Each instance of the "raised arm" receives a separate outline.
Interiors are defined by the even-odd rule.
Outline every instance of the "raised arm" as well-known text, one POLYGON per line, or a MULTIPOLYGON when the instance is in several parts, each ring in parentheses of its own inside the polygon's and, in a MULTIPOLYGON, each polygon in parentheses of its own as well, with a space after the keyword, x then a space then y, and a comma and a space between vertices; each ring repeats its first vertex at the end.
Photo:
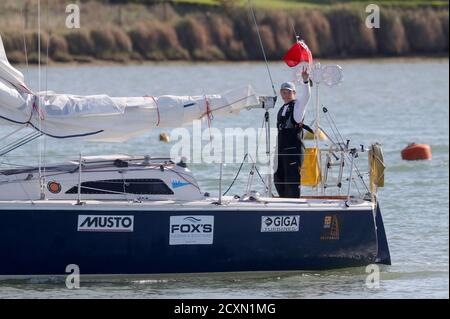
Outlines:
POLYGON ((300 85, 299 88, 298 97, 295 104, 294 109, 294 120, 298 123, 302 123, 306 112, 306 108, 311 98, 311 89, 309 83, 309 75, 306 69, 303 69, 302 75, 303 81, 300 85))

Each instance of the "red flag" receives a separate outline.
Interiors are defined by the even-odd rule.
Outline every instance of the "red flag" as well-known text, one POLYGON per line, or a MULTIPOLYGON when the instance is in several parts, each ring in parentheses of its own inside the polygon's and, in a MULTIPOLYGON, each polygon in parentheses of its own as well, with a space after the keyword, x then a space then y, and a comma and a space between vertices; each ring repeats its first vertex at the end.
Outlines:
POLYGON ((306 63, 312 64, 313 63, 313 59, 312 54, 308 47, 303 41, 299 41, 288 51, 284 58, 284 60, 289 67, 294 67, 303 62, 308 62, 306 63))

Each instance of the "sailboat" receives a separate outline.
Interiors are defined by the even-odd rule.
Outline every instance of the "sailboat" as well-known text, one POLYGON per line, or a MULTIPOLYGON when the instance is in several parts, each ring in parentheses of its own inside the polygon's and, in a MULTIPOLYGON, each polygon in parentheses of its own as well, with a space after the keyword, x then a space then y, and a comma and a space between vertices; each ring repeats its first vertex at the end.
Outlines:
MULTIPOLYGON (((270 185, 262 195, 250 189, 240 196, 223 196, 221 191, 216 199, 202 192, 186 162, 175 162, 167 157, 113 155, 82 157, 51 165, 0 170, 0 277, 64 276, 68 265, 78 265, 81 275, 90 276, 141 276, 186 274, 301 271, 363 266, 375 263, 390 264, 390 255, 376 189, 382 186, 383 174, 382 151, 378 144, 370 147, 370 178, 366 192, 361 195, 351 193, 350 185, 363 179, 355 161, 359 151, 337 141, 326 148, 320 148, 319 141, 324 134, 317 121, 316 147, 311 149, 315 161, 308 163, 316 175, 311 182, 315 194, 298 198, 280 198, 273 196, 270 185), (338 166, 339 176, 334 183, 344 194, 330 195, 331 169, 338 166), (349 177, 344 176, 344 163, 350 164, 349 177), (347 192, 342 188, 346 181, 349 186, 347 192)), ((0 36, 0 125, 11 127, 14 131, 0 139, 4 141, 23 129, 32 132, 11 143, 7 143, 0 148, 0 157, 43 136, 56 139, 122 142, 156 128, 179 127, 210 115, 219 116, 237 115, 244 110, 262 109, 266 111, 275 107, 276 97, 257 95, 250 86, 218 95, 141 97, 79 96, 49 92, 33 92, 26 84, 23 74, 9 64, 0 36)), ((320 81, 332 78, 337 69, 315 66, 315 82, 318 90, 320 81)))

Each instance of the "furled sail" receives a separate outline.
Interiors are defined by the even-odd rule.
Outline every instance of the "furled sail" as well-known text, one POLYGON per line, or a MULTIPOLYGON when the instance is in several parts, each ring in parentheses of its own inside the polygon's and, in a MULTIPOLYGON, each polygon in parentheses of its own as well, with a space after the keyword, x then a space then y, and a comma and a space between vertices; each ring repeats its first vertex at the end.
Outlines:
POLYGON ((49 92, 34 93, 27 89, 24 83, 23 75, 9 64, 2 44, 0 41, 0 124, 7 123, 13 125, 29 126, 49 136, 57 138, 82 138, 99 141, 113 141, 120 142, 148 131, 153 128, 160 128, 179 127, 210 115, 237 114, 241 109, 257 107, 260 103, 259 98, 250 86, 220 95, 194 96, 129 97, 118 98, 105 95, 85 96, 79 96, 49 92))
POLYGON ((9 83, 17 87, 21 87, 21 86, 25 87, 23 74, 10 65, 10 64, 7 58, 2 39, 0 34, 0 79, 9 83))

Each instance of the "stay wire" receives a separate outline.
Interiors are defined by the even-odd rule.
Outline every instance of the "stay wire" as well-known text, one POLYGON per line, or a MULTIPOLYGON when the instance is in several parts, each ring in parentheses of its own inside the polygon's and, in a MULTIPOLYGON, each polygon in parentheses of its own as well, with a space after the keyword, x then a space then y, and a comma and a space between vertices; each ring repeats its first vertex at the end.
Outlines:
POLYGON ((268 61, 265 49, 260 32, 259 26, 257 22, 255 14, 252 3, 252 0, 248 0, 249 11, 251 15, 251 17, 255 25, 259 41, 263 55, 265 62, 267 70, 271 83, 274 94, 274 96, 277 96, 277 92, 276 92, 274 83, 273 79, 268 62, 268 61))

